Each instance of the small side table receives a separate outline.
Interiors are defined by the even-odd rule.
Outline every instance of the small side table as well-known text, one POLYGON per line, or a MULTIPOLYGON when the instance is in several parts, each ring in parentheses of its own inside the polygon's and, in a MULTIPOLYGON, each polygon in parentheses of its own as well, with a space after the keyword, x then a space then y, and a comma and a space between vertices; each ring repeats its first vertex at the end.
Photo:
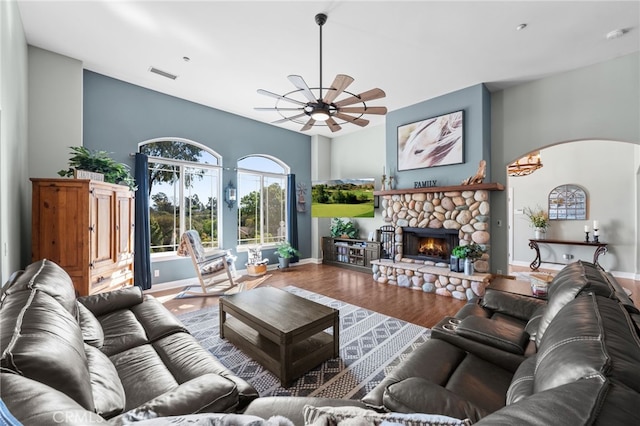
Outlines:
MULTIPOLYGON (((593 259, 593 263, 602 269, 604 269, 598 262, 599 255, 607 253, 607 243, 599 242, 570 241, 546 239, 529 239, 529 247, 536 251, 536 258, 531 262, 530 267, 532 271, 538 270, 542 262, 540 254, 539 245, 537 244, 565 245, 582 246, 586 246, 595 247, 595 251, 593 259)), ((558 263, 556 262, 548 262, 551 263, 558 263)))

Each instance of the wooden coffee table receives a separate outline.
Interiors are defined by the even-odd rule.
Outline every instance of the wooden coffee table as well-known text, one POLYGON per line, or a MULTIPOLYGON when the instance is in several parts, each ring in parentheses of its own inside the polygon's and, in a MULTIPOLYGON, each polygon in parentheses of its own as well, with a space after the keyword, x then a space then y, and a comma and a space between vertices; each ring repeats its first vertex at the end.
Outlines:
POLYGON ((284 387, 290 386, 293 380, 328 359, 338 357, 339 349, 339 311, 276 288, 264 287, 221 297, 219 301, 220 327, 220 335, 241 349, 259 363, 278 377, 284 387), (323 331, 333 326, 333 335, 323 331))

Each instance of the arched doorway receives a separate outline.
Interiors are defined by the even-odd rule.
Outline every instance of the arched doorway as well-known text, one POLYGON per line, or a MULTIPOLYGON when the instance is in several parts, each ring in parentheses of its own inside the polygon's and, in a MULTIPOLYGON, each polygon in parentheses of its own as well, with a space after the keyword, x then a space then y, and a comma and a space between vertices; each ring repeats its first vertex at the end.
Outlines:
MULTIPOLYGON (((540 148, 541 168, 526 176, 507 176, 509 270, 526 270, 534 255, 528 244, 528 239, 534 237, 522 210, 526 207, 540 207, 548 211, 548 197, 552 189, 563 184, 575 184, 584 187, 588 197, 586 220, 552 220, 546 238, 567 241, 581 241, 585 239, 584 226, 593 229, 593 220, 598 220, 600 229, 600 240, 609 243, 609 252, 600 258, 601 265, 616 276, 624 279, 637 280, 639 271, 640 213, 640 146, 631 143, 602 140, 581 140, 561 143, 540 148)), ((567 263, 578 259, 591 260, 594 251, 589 247, 574 247, 559 245, 544 248, 543 267, 550 270, 559 269, 563 266, 552 262, 567 263)), ((526 156, 530 153, 521 153, 526 156)))

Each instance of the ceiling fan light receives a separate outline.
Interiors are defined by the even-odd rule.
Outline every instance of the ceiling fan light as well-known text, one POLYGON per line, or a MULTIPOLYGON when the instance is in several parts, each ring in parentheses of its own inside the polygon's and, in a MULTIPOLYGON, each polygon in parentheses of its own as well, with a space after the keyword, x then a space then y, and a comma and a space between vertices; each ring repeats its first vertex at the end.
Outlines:
POLYGON ((329 120, 330 116, 326 111, 322 110, 315 110, 310 114, 311 118, 315 120, 316 121, 324 121, 329 120))

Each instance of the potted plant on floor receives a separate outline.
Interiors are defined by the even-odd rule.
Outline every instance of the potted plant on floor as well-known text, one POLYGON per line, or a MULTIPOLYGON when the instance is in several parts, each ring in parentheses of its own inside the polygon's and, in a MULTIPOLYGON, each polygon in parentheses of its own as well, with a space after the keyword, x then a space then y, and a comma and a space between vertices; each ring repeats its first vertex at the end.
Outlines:
POLYGON ((276 252, 279 258, 279 268, 281 269, 288 268, 289 266, 290 259, 295 256, 299 256, 300 252, 297 249, 290 245, 289 241, 285 241, 277 244, 276 252))

